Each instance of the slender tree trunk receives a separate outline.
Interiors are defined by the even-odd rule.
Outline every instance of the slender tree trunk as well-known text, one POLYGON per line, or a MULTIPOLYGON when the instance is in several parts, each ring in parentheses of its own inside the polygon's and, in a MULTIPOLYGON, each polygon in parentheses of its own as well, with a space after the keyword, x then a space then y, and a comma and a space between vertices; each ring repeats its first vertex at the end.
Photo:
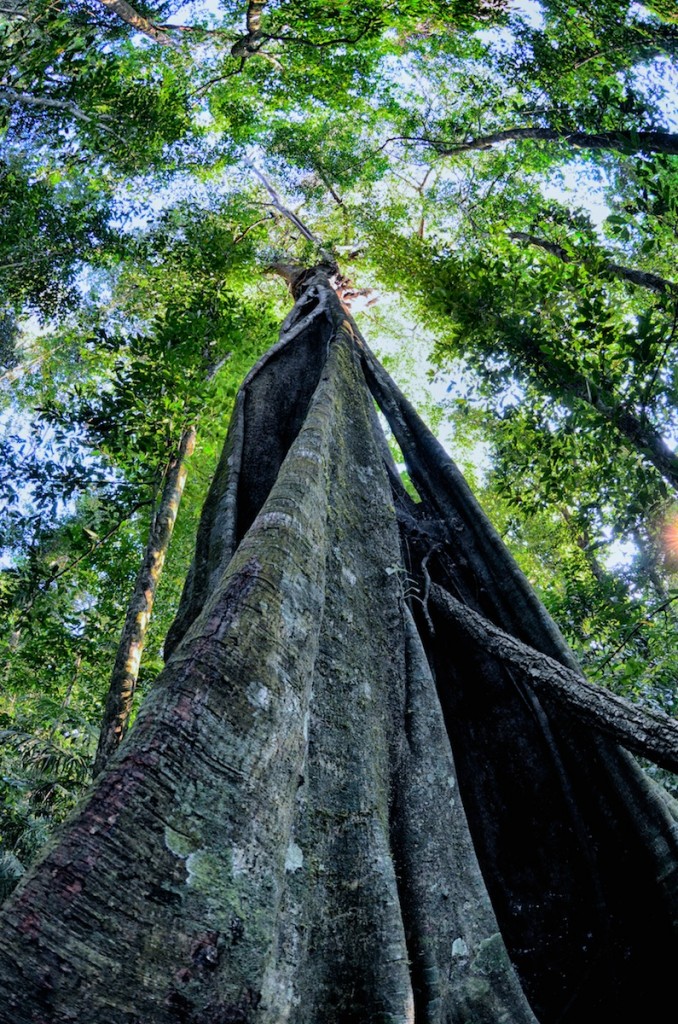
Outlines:
POLYGON ((196 434, 194 427, 189 427, 183 433, 176 453, 169 462, 159 505, 153 519, 143 561, 130 599, 110 681, 94 766, 94 774, 98 775, 119 746, 127 730, 147 631, 152 612, 156 592, 173 531, 187 476, 187 459, 194 451, 196 434))
POLYGON ((517 1024, 575 1024, 609 1015, 622 1024, 661 1017, 672 994, 676 946, 678 840, 674 805, 600 728, 542 702, 528 680, 540 652, 540 676, 566 677, 577 695, 577 664, 452 463, 371 354, 322 273, 304 274, 294 282, 298 298, 277 343, 248 376, 238 396, 228 439, 203 511, 194 561, 166 648, 169 660, 126 742, 100 776, 90 796, 0 914, 0 1024, 139 1024, 517 1024), (471 643, 451 627, 446 594, 501 631, 497 647, 482 636, 471 643), (390 422, 421 500, 415 503, 404 490, 379 427, 373 397, 390 422), (529 647, 527 671, 517 662, 529 647))
MULTIPOLYGON (((628 282, 663 294, 671 294, 678 298, 678 285, 656 274, 649 272, 627 267, 608 260, 603 265, 603 269, 611 275, 628 282)), ((578 260, 563 247, 547 240, 524 232, 511 231, 508 237, 524 244, 538 247, 555 256, 563 262, 570 263, 577 262, 585 264, 585 260, 578 260)))

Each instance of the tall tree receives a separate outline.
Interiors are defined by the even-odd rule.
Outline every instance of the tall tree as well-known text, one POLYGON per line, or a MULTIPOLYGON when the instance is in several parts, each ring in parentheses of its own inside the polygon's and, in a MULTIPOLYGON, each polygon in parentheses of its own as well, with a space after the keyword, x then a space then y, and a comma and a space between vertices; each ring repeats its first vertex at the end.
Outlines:
POLYGON ((573 658, 451 463, 372 356, 321 270, 293 276, 297 300, 276 345, 250 373, 239 395, 227 443, 204 509, 193 566, 167 646, 169 661, 128 739, 68 828, 3 910, 2 1022, 64 1021, 85 1015, 110 1022, 194 1020, 451 1020, 581 1021, 613 1008, 617 1019, 634 1020, 641 1008, 658 1015, 670 992, 676 893, 675 810, 616 743, 638 747, 672 767, 678 766, 675 724, 660 716, 595 713, 573 658), (417 503, 404 491, 375 419, 370 390, 396 434, 418 493, 417 503))
MULTIPOLYGON (((3 114, 3 397, 8 504, 0 578, 3 664, 0 845, 12 880, 85 782, 106 678, 148 530, 148 503, 183 427, 205 406, 196 463, 141 673, 142 692, 158 667, 201 485, 211 473, 238 377, 262 349, 278 294, 255 270, 340 252, 357 286, 339 282, 341 296, 389 283, 416 299, 450 391, 449 420, 458 437, 482 428, 489 469, 473 470, 492 512, 595 677, 651 707, 675 708, 670 532, 675 412, 675 156, 644 151, 673 130, 665 92, 675 51, 675 28, 625 0, 555 0, 490 21, 488 5, 438 0, 253 3, 223 0, 215 16, 179 25, 171 7, 8 1, 0 13, 0 104, 3 114), (610 213, 602 228, 544 195, 571 177, 604 190, 610 213), (543 136, 445 155, 439 150, 526 128, 543 136), (231 356, 217 389, 205 390, 203 377, 222 339, 231 356), (37 312, 47 338, 28 342, 20 317, 37 312), (613 568, 614 541, 631 538, 634 552, 613 568), (594 140, 595 148, 576 149, 543 135, 594 140)), ((193 1021, 319 1017, 408 1019, 410 993, 419 1019, 530 1019, 513 970, 541 1020, 577 1019, 606 1010, 639 1017, 638 992, 668 974, 667 906, 652 881, 665 836, 643 846, 660 820, 656 796, 615 747, 617 742, 672 768, 672 726, 591 692, 521 583, 455 474, 351 331, 324 280, 298 281, 303 294, 278 350, 248 380, 203 520, 195 566, 166 649, 176 648, 163 680, 89 804, 18 899, 29 975, 39 943, 45 958, 28 983, 35 1019, 68 1013, 79 997, 61 991, 55 922, 42 894, 55 879, 68 927, 63 957, 106 1019, 130 1019, 131 984, 141 985, 142 1016, 193 1021), (433 669, 484 884, 479 882, 461 817, 452 820, 436 786, 452 776, 446 736, 431 693, 433 669), (410 499, 370 422, 364 377, 390 420, 410 499), (128 944, 139 964, 116 995, 93 978, 92 962, 120 965, 128 944), (487 963, 504 941, 515 968, 487 963), (146 934, 122 902, 124 877, 146 934), (478 912, 462 922, 456 913, 477 896, 478 912), (630 898, 624 871, 642 880, 630 898), (82 922, 99 937, 81 945, 82 922), (559 893, 571 912, 565 934, 559 893), (356 697, 351 677, 370 686, 356 697)))

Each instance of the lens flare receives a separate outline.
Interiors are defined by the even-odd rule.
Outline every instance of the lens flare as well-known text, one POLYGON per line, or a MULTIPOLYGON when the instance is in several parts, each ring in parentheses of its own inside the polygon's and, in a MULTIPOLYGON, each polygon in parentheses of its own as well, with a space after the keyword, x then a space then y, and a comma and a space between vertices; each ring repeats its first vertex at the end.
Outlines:
POLYGON ((672 560, 678 560, 678 513, 676 513, 665 524, 662 531, 662 538, 665 554, 672 560))

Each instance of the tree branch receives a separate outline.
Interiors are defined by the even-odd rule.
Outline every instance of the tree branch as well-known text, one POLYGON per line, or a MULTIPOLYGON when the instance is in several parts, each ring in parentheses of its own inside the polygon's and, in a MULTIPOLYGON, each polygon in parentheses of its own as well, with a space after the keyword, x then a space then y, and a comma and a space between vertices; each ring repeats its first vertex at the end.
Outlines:
POLYGON ((0 89, 0 105, 9 106, 16 104, 32 107, 63 110, 69 112, 77 119, 87 123, 96 124, 101 130, 111 134, 121 142, 126 141, 114 131, 100 121, 85 113, 78 105, 71 101, 55 99, 49 97, 37 96, 11 88, 3 85, 0 89))
POLYGON ((245 67, 246 57, 242 56, 240 62, 239 67, 223 74, 210 79, 192 94, 190 94, 197 97, 203 95, 211 88, 215 85, 231 77, 233 77, 241 73, 245 67))
MULTIPOLYGON (((653 273, 623 266, 607 259, 603 266, 605 271, 616 277, 642 287, 664 294, 670 294, 678 296, 678 284, 653 273)), ((585 260, 578 260, 573 256, 562 246, 531 234, 518 231, 510 231, 508 237, 524 244, 538 247, 555 256, 565 263, 581 263, 585 264, 585 260)))
POLYGON ((387 139, 380 149, 394 141, 407 141, 430 146, 441 155, 450 156, 465 152, 490 149, 494 146, 505 142, 526 140, 543 141, 562 141, 577 149, 590 149, 599 150, 612 149, 630 153, 656 153, 678 154, 678 134, 655 131, 640 131, 618 130, 597 134, 538 127, 524 127, 504 130, 484 135, 452 145, 445 140, 421 136, 398 136, 387 139))
POLYGON ((149 20, 141 15, 125 0, 97 0, 101 4, 120 18, 137 31, 147 36, 160 45, 175 47, 177 43, 166 32, 149 20))
POLYGON ((271 198, 273 207, 282 215, 289 220, 306 239, 316 245, 320 246, 321 242, 305 224, 300 219, 295 213, 285 206, 280 196, 262 172, 250 161, 245 161, 246 165, 255 175, 264 186, 271 198))
POLYGON ((444 616, 465 638, 520 672, 531 687, 545 698, 558 704, 591 727, 613 738, 623 746, 673 772, 678 772, 678 722, 661 712, 648 711, 601 687, 588 682, 581 675, 548 656, 539 652, 507 633, 453 597, 437 584, 432 584, 430 599, 438 613, 444 616))
POLYGON ((263 34, 264 40, 270 40, 293 43, 300 45, 316 48, 323 48, 342 45, 353 45, 360 41, 366 34, 373 25, 368 24, 362 32, 354 37, 336 37, 331 39, 318 41, 311 40, 303 37, 299 37, 288 34, 263 34))

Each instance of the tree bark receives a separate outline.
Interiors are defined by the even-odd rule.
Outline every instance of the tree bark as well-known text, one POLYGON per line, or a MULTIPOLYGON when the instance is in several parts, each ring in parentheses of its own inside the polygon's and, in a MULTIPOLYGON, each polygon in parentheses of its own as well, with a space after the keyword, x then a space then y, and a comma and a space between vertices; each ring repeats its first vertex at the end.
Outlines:
POLYGON ((671 992, 675 952, 677 838, 672 805, 609 737, 542 704, 499 651, 458 642, 428 596, 439 586, 505 632, 577 671, 563 640, 483 515, 458 472, 371 354, 322 273, 296 278, 297 303, 281 330, 281 340, 250 373, 238 395, 228 439, 203 511, 194 561, 166 648, 168 662, 128 737, 62 834, 0 914, 0 1022, 143 1024, 411 1024, 578 1024, 609 1011, 622 1022, 660 1015, 671 992), (369 390, 389 419, 422 500, 414 502, 403 489, 378 423, 369 390))
POLYGON ((141 660, 158 585, 171 539, 188 472, 186 461, 195 448, 196 430, 190 426, 182 434, 177 451, 169 463, 159 505, 153 519, 143 561, 130 599, 110 681, 94 765, 94 776, 98 775, 119 746, 127 731, 141 660))
POLYGON ((613 738, 627 749, 656 763, 671 772, 678 773, 678 722, 661 712, 648 711, 599 686, 586 683, 580 674, 560 664, 556 660, 538 652, 498 628, 438 586, 431 587, 431 599, 437 609, 466 640, 501 658, 504 663, 518 670, 536 692, 573 715, 613 738))
POLYGON ((261 44, 262 36, 261 26, 262 16, 267 0, 249 0, 246 13, 246 34, 236 41, 231 48, 231 55, 246 58, 257 52, 261 44))

